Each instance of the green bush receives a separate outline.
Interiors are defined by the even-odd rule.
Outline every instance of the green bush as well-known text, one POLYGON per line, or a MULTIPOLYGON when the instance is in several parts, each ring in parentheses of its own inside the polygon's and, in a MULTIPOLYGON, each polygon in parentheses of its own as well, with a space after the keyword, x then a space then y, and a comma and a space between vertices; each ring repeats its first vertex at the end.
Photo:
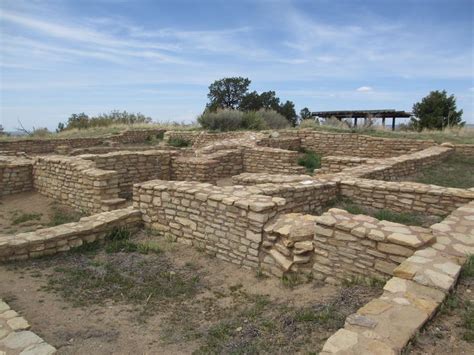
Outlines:
POLYGON ((191 145, 191 142, 187 140, 180 138, 171 138, 168 142, 168 144, 174 147, 187 147, 191 145))
POLYGON ((232 131, 237 130, 242 128, 242 124, 244 113, 240 111, 227 109, 225 110, 219 110, 215 112, 204 112, 197 120, 200 125, 204 128, 209 130, 218 131, 232 131))
POLYGON ((313 173, 315 169, 320 168, 321 164, 321 157, 316 153, 312 151, 307 151, 299 158, 298 163, 300 166, 304 166, 309 173, 313 173))
POLYGON ((277 112, 273 110, 262 110, 264 109, 257 111, 257 114, 262 117, 263 121, 265 122, 267 130, 268 129, 281 129, 289 127, 289 123, 288 121, 284 116, 277 112))
POLYGON ((257 112, 253 111, 249 111, 244 113, 242 121, 242 127, 243 129, 254 130, 262 130, 267 128, 267 126, 261 115, 257 112))
POLYGON ((199 123, 203 128, 214 131, 233 131, 243 129, 255 130, 272 129, 280 129, 289 127, 289 123, 284 116, 273 110, 268 110, 250 111, 244 112, 236 110, 219 110, 215 112, 204 112, 198 119, 199 123))

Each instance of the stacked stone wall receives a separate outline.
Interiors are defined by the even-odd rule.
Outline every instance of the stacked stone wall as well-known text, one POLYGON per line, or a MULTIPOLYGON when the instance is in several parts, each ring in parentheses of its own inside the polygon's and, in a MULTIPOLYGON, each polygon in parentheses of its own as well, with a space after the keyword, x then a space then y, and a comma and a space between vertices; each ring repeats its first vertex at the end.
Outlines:
POLYGON ((181 180, 205 182, 209 182, 215 184, 218 180, 242 173, 243 168, 242 155, 242 150, 220 150, 215 153, 203 155, 198 157, 194 156, 189 157, 185 156, 178 156, 172 160, 172 180, 181 180))
POLYGON ((463 155, 467 157, 474 157, 474 144, 459 144, 454 146, 455 152, 458 154, 463 155))
POLYGON ((239 194, 233 187, 223 188, 204 183, 163 181, 158 180, 134 185, 134 207, 141 210, 146 227, 158 230, 174 237, 180 242, 196 246, 201 248, 221 259, 243 266, 257 268, 259 264, 258 254, 263 231, 264 224, 277 213, 278 205, 284 203, 283 199, 251 194, 242 189, 239 194))
POLYGON ((267 147, 283 149, 285 150, 298 151, 301 149, 301 139, 298 137, 283 137, 273 138, 263 138, 257 141, 257 145, 267 147))
POLYGON ((29 259, 64 252, 87 243, 103 240, 107 234, 115 228, 123 227, 132 232, 137 231, 142 225, 140 211, 127 208, 97 214, 87 217, 80 218, 80 221, 61 225, 54 227, 37 230, 33 232, 22 233, 15 235, 7 236, 0 238, 0 262, 29 259))
POLYGON ((426 213, 439 216, 445 216, 462 205, 474 200, 474 191, 463 189, 442 187, 440 186, 409 182, 392 182, 363 179, 343 179, 340 183, 340 194, 359 204, 380 209, 389 209, 398 212, 409 212, 426 213))
POLYGON ((144 143, 151 137, 163 134, 164 129, 150 129, 148 130, 129 130, 116 135, 90 138, 65 138, 43 139, 36 139, 30 138, 0 141, 0 150, 15 151, 21 151, 32 154, 40 154, 56 152, 58 149, 65 150, 76 148, 82 148, 98 146, 103 144, 105 140, 121 144, 144 143))
POLYGON ((97 169, 94 162, 73 157, 53 156, 37 157, 33 168, 34 188, 42 194, 57 200, 78 210, 87 213, 101 212, 109 200, 117 202, 119 190, 117 172, 97 169))
POLYGON ((164 135, 164 141, 169 142, 170 140, 177 139, 183 140, 189 142, 194 148, 198 148, 203 147, 215 142, 241 138, 249 134, 246 132, 240 132, 242 131, 234 132, 211 133, 204 131, 167 131, 164 135))
POLYGON ((33 188, 33 176, 32 172, 33 168, 33 161, 19 157, 5 156, 0 158, 0 197, 17 193, 31 191, 33 188))
POLYGON ((291 174, 301 174, 305 173, 305 168, 296 164, 299 156, 298 152, 274 148, 262 147, 257 148, 245 147, 243 151, 243 171, 251 173, 271 173, 280 174, 284 173, 291 174))
POLYGON ((302 273, 312 273, 313 277, 328 283, 336 283, 356 277, 370 277, 387 278, 399 264, 421 247, 434 242, 434 237, 429 229, 405 226, 400 224, 384 221, 380 221, 372 217, 361 215, 353 215, 343 210, 337 209, 332 209, 320 216, 293 214, 281 215, 268 223, 265 228, 261 258, 262 269, 275 275, 280 276, 287 272, 302 273))
POLYGON ((123 151, 112 153, 97 155, 82 155, 77 158, 94 161, 96 169, 111 170, 116 172, 118 180, 119 197, 126 198, 130 198, 132 194, 132 188, 134 183, 156 179, 169 180, 171 175, 171 155, 169 151, 148 150, 139 152, 127 151, 123 151))

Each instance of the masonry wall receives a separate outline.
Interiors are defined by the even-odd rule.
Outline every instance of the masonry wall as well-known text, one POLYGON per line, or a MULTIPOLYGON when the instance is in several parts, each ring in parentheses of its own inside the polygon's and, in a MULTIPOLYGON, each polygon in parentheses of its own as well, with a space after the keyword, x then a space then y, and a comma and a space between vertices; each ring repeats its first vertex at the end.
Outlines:
POLYGON ((181 139, 190 142, 193 146, 195 148, 203 147, 212 143, 225 140, 240 138, 244 137, 248 132, 231 132, 215 133, 211 133, 204 131, 167 131, 164 135, 164 140, 169 141, 173 139, 181 139))
POLYGON ((226 178, 235 175, 239 174, 243 171, 242 150, 221 150, 212 154, 208 154, 197 157, 193 156, 189 157, 185 156, 178 156, 172 159, 172 173, 171 175, 173 180, 183 180, 215 183, 220 179, 226 178))
POLYGON ((101 212, 104 208, 105 201, 114 200, 118 198, 119 189, 118 184, 118 174, 114 171, 108 171, 95 168, 95 162, 72 157, 54 156, 48 156, 46 157, 38 157, 33 167, 34 187, 40 193, 57 200, 78 210, 89 213, 101 212))
POLYGON ((349 198, 353 201, 363 205, 381 209, 389 209, 398 212, 411 212, 426 213, 441 216, 445 216, 462 205, 474 200, 474 191, 463 189, 442 187, 440 186, 409 182, 389 182, 354 178, 340 181, 340 194, 345 197, 349 198))
POLYGON ((277 138, 263 138, 258 141, 256 145, 267 147, 283 149, 285 150, 298 151, 301 149, 301 139, 298 137, 279 137, 277 138))
POLYGON ((64 252, 87 243, 104 240, 107 234, 115 228, 123 227, 132 232, 137 231, 142 225, 141 216, 139 211, 129 208, 100 213, 87 217, 83 217, 80 221, 43 229, 31 232, 2 237, 0 244, 0 262, 5 262, 17 260, 22 260, 55 254, 60 252, 64 252))
POLYGON ((36 154, 50 153, 55 152, 58 148, 64 150, 75 148, 82 148, 102 145, 105 139, 114 142, 122 144, 141 143, 146 142, 150 137, 163 134, 164 130, 162 129, 152 129, 150 130, 131 130, 123 132, 119 134, 108 137, 86 138, 42 139, 29 139, 31 138, 21 139, 0 141, 0 150, 17 151, 22 151, 27 153, 36 154))
POLYGON ((158 179, 169 180, 171 176, 171 153, 167 151, 148 150, 139 152, 127 151, 123 151, 98 155, 82 155, 77 158, 94 161, 97 169, 110 170, 115 171, 118 181, 118 185, 119 191, 118 196, 124 198, 131 198, 133 184, 144 181, 158 179))
POLYGON ((299 153, 297 152, 274 148, 262 147, 257 148, 245 147, 243 151, 243 162, 244 172, 257 173, 276 173, 301 174, 305 173, 305 168, 297 165, 299 153))
POLYGON ((0 196, 4 196, 24 192, 31 191, 33 188, 33 177, 32 173, 33 161, 19 157, 5 157, 0 159, 0 196))
POLYGON ((290 272, 295 273, 312 273, 313 277, 326 282, 336 284, 354 277, 370 277, 387 278, 399 264, 421 247, 434 242, 434 238, 430 230, 418 227, 411 227, 385 221, 380 221, 374 218, 362 215, 353 215, 345 211, 337 209, 332 209, 321 216, 294 214, 281 215, 268 223, 265 228, 261 258, 262 269, 277 276, 290 272))
POLYGON ((355 133, 335 133, 316 131, 308 129, 301 129, 297 130, 290 130, 280 131, 281 138, 294 137, 298 137, 301 141, 301 148, 314 151, 318 154, 335 156, 339 155, 378 158, 392 157, 417 151, 436 145, 435 141, 426 140, 383 138, 363 135, 355 133))
POLYGON ((240 195, 236 195, 232 187, 226 188, 217 187, 210 184, 180 181, 182 182, 157 180, 134 185, 134 207, 141 210, 146 226, 163 232, 175 238, 180 242, 200 247, 219 258, 243 266, 257 268, 259 247, 262 238, 263 226, 269 219, 275 215, 278 204, 283 200, 266 196, 252 195, 242 190, 240 195))
POLYGON ((474 157, 474 144, 458 144, 454 146, 455 150, 456 153, 469 157, 474 157))

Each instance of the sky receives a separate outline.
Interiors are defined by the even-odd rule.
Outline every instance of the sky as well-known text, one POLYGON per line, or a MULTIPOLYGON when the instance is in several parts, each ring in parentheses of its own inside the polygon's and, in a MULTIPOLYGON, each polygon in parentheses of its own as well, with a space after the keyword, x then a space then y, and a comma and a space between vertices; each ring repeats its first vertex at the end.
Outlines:
POLYGON ((307 106, 311 111, 356 109, 394 109, 411 111, 412 105, 433 90, 446 90, 457 97, 458 108, 464 109, 463 119, 474 124, 474 59, 473 49, 474 27, 474 0, 315 0, 311 1, 163 0, 0 0, 0 123, 7 130, 14 130, 20 121, 27 128, 38 127, 56 128, 58 122, 65 122, 72 113, 98 114, 116 109, 142 113, 160 122, 193 122, 202 111, 207 101, 208 86, 215 80, 225 77, 242 76, 251 79, 251 90, 263 91, 274 90, 283 101, 292 100, 298 111, 307 106))

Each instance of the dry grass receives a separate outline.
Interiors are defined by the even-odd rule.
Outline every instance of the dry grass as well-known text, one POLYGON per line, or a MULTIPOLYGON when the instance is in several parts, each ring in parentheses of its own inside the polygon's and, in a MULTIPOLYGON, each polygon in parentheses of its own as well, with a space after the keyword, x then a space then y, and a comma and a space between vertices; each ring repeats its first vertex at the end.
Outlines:
POLYGON ((118 124, 101 127, 96 127, 85 129, 70 129, 57 133, 43 134, 39 136, 35 135, 27 136, 0 136, 0 141, 20 140, 27 139, 54 139, 75 138, 98 137, 105 137, 118 134, 128 130, 148 130, 155 129, 178 130, 198 130, 199 126, 195 123, 185 124, 187 123, 169 122, 159 122, 161 123, 139 124, 130 125, 122 124, 118 124))
POLYGON ((379 137, 405 139, 428 140, 432 140, 438 143, 449 142, 459 144, 474 144, 474 127, 455 127, 443 130, 444 131, 432 130, 424 130, 420 132, 412 131, 391 131, 378 126, 367 128, 345 128, 322 125, 318 126, 312 126, 311 128, 318 131, 328 132, 351 133, 355 133, 379 137))

